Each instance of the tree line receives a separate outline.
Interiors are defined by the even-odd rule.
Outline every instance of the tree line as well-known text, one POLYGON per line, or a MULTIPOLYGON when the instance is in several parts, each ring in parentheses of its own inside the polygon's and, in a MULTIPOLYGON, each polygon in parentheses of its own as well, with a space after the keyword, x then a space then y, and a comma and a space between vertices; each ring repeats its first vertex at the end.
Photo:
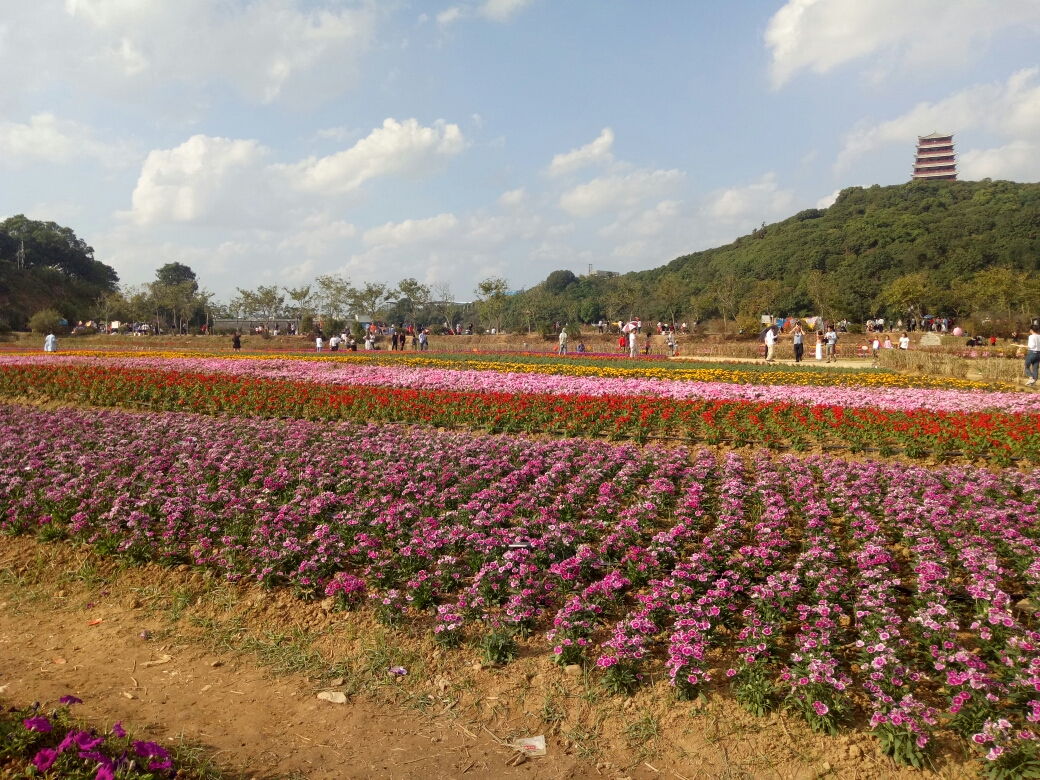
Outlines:
POLYGON ((931 314, 1010 326, 1040 309, 1040 185, 986 180, 978 182, 915 182, 894 186, 844 189, 830 208, 806 210, 722 246, 678 258, 659 268, 608 277, 557 270, 532 288, 512 293, 505 278, 481 279, 468 302, 460 302, 447 283, 424 284, 410 277, 395 284, 371 282, 355 284, 340 275, 325 275, 298 287, 264 286, 239 290, 225 303, 201 288, 193 270, 175 262, 160 268, 153 283, 120 289, 115 271, 93 258, 93 250, 66 227, 14 217, 0 224, 0 318, 16 328, 47 303, 71 319, 152 321, 173 329, 199 328, 217 318, 269 320, 285 318, 344 322, 357 319, 454 327, 462 318, 480 328, 514 332, 553 331, 555 326, 634 319, 695 323, 713 320, 725 332, 756 329, 761 315, 825 317, 859 322, 880 316, 894 320, 931 314))

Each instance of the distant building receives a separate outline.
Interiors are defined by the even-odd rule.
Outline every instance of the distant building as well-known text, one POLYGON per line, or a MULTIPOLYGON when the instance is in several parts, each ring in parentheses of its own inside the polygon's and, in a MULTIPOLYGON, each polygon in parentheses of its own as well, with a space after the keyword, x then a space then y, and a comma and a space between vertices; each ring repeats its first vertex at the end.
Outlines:
POLYGON ((956 180, 957 176, 954 146, 952 134, 933 133, 927 136, 919 137, 912 175, 912 180, 956 180))
POLYGON ((611 278, 619 276, 619 272, 608 271, 602 270, 590 270, 589 276, 593 277, 602 278, 611 278))

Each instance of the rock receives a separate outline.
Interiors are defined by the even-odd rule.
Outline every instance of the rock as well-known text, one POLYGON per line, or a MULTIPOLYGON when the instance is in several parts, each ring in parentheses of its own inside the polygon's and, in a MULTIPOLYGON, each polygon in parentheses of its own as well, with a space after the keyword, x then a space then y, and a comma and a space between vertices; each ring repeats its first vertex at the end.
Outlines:
POLYGON ((863 756, 863 752, 861 748, 857 745, 853 745, 848 748, 848 755, 850 759, 857 760, 863 756))
POLYGON ((1040 611, 1040 605, 1031 599, 1028 598, 1024 598, 1015 604, 1015 609, 1022 612, 1030 614, 1040 611))
POLYGON ((582 673, 582 669, 580 665, 576 664, 570 664, 564 667, 564 673, 568 676, 575 677, 579 677, 582 673))
POLYGON ((828 774, 832 769, 832 765, 828 762, 824 761, 820 766, 819 775, 823 775, 828 774))
POLYGON ((218 660, 213 661, 209 664, 213 668, 217 668, 221 666, 223 666, 223 662, 218 660))
POLYGON ((341 687, 344 683, 344 678, 342 677, 331 679, 328 686, 333 687, 341 687))
POLYGON ((335 704, 347 704, 347 696, 341 692, 329 691, 322 691, 317 694, 317 698, 320 700, 335 704))

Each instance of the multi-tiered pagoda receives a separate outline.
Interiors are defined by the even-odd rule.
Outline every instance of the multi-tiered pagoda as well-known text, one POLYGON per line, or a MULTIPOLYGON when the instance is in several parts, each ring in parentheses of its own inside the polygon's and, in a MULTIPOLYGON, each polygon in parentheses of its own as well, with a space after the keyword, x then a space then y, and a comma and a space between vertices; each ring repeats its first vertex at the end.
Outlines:
POLYGON ((912 179, 939 180, 957 180, 956 165, 953 138, 953 134, 947 135, 935 133, 927 136, 919 137, 913 170, 912 179))

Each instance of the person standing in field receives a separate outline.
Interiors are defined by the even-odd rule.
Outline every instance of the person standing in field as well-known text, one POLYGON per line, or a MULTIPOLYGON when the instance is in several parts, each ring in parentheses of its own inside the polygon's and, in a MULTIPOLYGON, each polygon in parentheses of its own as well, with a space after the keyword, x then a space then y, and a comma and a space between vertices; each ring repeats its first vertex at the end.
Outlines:
POLYGON ((796 324, 792 333, 792 338, 795 361, 797 363, 801 363, 804 352, 804 332, 799 324, 796 324))
POLYGON ((836 360, 836 345, 838 337, 832 325, 827 325, 828 329, 824 337, 826 352, 826 362, 829 363, 836 360))
POLYGON ((241 340, 240 336, 237 332, 233 335, 232 344, 233 350, 237 351, 241 351, 241 340))
POLYGON ((766 329, 764 336, 764 341, 766 348, 766 355, 765 359, 768 364, 774 362, 776 338, 776 332, 773 326, 766 329))
POLYGON ((316 348, 316 353, 321 353, 322 351, 324 341, 321 335, 318 335, 315 340, 316 348))
POLYGON ((45 337, 44 348, 44 352, 57 352, 57 341, 56 337, 52 332, 45 337))
POLYGON ((910 344, 910 340, 907 333, 903 332, 899 340, 899 350, 909 350, 910 344))
POLYGON ((1040 372, 1040 327, 1035 323, 1030 326, 1030 331, 1027 342, 1027 350, 1025 358, 1025 371, 1028 378, 1026 385, 1032 386, 1036 384, 1038 380, 1038 372, 1040 372))
POLYGON ((636 336, 635 329, 629 332, 628 337, 629 354, 630 358, 635 358, 637 353, 636 336))
POLYGON ((566 326, 560 330, 559 339, 559 349, 558 351, 560 355, 567 355, 567 342, 568 336, 566 326))

